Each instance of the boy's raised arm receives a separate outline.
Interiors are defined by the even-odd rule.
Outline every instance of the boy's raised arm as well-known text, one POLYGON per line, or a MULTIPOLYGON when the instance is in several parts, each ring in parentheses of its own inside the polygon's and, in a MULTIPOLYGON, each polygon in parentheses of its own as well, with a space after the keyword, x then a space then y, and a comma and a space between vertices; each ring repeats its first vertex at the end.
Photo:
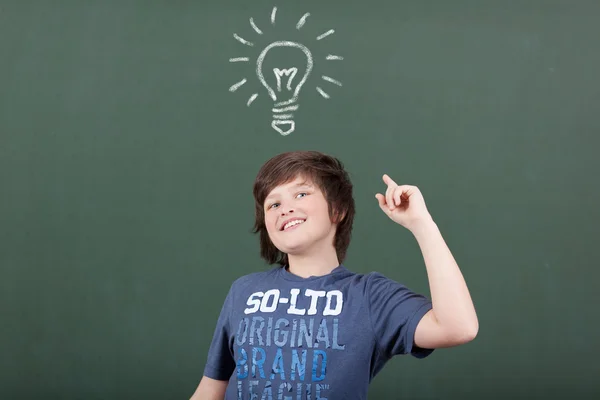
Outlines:
POLYGON ((438 228, 428 212, 422 195, 417 187, 406 185, 398 186, 389 176, 384 175, 383 180, 387 187, 385 195, 377 193, 376 197, 382 210, 390 219, 410 230, 416 238, 423 255, 427 271, 433 308, 422 318, 416 330, 414 341, 417 346, 425 348, 449 347, 465 343, 473 339, 478 331, 478 321, 468 288, 461 272, 438 228))

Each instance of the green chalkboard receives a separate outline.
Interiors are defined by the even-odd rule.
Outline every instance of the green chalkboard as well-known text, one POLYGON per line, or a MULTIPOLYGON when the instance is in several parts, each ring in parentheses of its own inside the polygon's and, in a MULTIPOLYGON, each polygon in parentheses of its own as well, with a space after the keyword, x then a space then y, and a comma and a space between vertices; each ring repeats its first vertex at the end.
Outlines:
POLYGON ((270 267, 259 258, 258 238, 251 234, 253 216, 252 182, 261 164, 279 152, 297 149, 320 150, 343 160, 354 182, 357 215, 346 267, 357 272, 377 271, 429 295, 426 271, 415 239, 380 213, 374 194, 382 188, 381 174, 421 187, 429 208, 462 269, 479 313, 480 329, 477 339, 465 346, 437 351, 426 360, 396 357, 371 384, 371 399, 592 398, 600 394, 599 252, 600 150, 600 2, 580 0, 496 1, 329 0, 314 1, 176 0, 133 1, 3 0, 0 7, 0 399, 188 399, 199 382, 216 319, 230 283, 239 276, 270 267), (257 66, 260 59, 264 78, 273 92, 260 82, 257 66), (286 81, 294 73, 293 86, 288 90, 286 81))

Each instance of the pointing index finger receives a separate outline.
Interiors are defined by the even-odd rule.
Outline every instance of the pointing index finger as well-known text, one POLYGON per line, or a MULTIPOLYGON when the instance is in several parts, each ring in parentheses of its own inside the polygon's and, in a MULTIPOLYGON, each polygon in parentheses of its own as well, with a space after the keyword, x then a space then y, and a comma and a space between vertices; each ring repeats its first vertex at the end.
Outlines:
POLYGON ((395 181, 394 181, 386 174, 383 175, 383 180, 385 184, 389 185, 393 185, 398 186, 395 181))

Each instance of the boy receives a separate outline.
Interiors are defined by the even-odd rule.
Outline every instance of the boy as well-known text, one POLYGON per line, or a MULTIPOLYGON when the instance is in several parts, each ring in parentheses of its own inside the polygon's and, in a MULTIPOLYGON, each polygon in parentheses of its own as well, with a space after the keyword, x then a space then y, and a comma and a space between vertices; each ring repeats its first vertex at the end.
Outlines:
POLYGON ((410 230, 420 245, 428 273, 432 301, 377 273, 354 274, 342 265, 349 244, 355 211, 351 182, 340 161, 319 152, 298 151, 281 154, 271 159, 260 169, 254 185, 255 211, 255 232, 260 234, 261 256, 270 264, 279 264, 268 271, 249 274, 238 279, 233 283, 224 303, 211 344, 203 377, 192 400, 228 399, 289 400, 337 400, 366 399, 368 384, 390 358, 399 354, 410 354, 418 358, 425 358, 436 348, 455 346, 471 341, 478 331, 478 321, 468 290, 460 271, 427 209, 420 191, 414 186, 398 185, 387 175, 382 176, 387 188, 384 194, 375 194, 380 208, 390 219, 410 230))

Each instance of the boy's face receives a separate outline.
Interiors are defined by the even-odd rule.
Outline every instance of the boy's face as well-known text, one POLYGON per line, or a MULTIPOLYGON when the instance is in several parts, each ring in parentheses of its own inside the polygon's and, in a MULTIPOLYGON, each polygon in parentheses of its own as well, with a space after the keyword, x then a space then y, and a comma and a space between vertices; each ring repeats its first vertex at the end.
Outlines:
POLYGON ((290 255, 317 255, 321 251, 330 251, 333 246, 333 240, 335 233, 335 224, 333 224, 329 215, 328 204, 321 190, 309 180, 302 177, 298 177, 292 181, 281 185, 273 189, 266 198, 264 203, 266 227, 270 238, 274 245, 281 251, 290 255))

